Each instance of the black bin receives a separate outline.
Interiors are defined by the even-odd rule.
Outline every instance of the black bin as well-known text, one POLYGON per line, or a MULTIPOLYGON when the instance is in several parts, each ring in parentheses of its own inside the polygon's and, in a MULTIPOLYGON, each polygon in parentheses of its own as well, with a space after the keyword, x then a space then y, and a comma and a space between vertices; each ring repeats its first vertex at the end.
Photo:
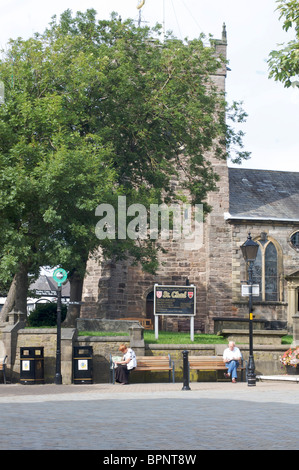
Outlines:
POLYGON ((44 384, 44 347, 20 347, 20 384, 44 384))
POLYGON ((74 347, 73 354, 73 384, 93 384, 93 367, 92 360, 93 350, 91 346, 84 346, 80 347, 74 347))

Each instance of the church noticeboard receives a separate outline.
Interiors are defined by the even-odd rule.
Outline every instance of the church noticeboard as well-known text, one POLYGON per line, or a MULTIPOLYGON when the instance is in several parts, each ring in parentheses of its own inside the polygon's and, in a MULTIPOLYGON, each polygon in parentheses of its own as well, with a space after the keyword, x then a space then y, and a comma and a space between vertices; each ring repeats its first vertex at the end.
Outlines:
POLYGON ((170 315, 191 316, 195 316, 196 308, 196 286, 166 286, 154 285, 154 315, 170 315))

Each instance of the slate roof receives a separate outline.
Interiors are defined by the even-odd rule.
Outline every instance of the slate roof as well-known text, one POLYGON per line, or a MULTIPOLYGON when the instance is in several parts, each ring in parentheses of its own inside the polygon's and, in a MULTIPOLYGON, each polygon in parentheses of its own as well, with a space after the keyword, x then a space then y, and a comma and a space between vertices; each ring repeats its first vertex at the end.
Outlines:
POLYGON ((268 220, 293 221, 299 221, 299 172, 276 171, 235 168, 228 168, 229 176, 229 197, 230 203, 229 214, 224 215, 226 219, 245 219, 268 220))
MULTIPOLYGON (((46 293, 52 294, 56 293, 57 288, 57 284, 53 279, 52 277, 44 275, 40 275, 38 279, 30 285, 30 289, 38 292, 42 291, 46 297, 46 293)), ((62 285, 62 296, 66 296, 69 297, 70 293, 70 285, 68 280, 66 283, 62 285)))

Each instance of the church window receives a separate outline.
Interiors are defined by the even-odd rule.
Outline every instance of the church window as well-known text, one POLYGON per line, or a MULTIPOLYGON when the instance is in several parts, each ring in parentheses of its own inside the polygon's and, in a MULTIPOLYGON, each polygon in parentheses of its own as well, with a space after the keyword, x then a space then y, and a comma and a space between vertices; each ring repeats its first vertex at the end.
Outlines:
POLYGON ((290 240, 292 245, 295 249, 299 250, 299 231, 296 232, 292 235, 290 240))
POLYGON ((255 300, 266 301, 280 301, 280 280, 281 278, 280 273, 281 257, 279 254, 279 248, 277 243, 263 236, 259 239, 255 241, 259 244, 259 248, 257 256, 253 266, 253 280, 254 284, 259 284, 259 297, 255 300))
POLYGON ((272 301, 278 301, 278 280, 277 251, 273 243, 271 241, 267 246, 265 252, 265 300, 272 301))

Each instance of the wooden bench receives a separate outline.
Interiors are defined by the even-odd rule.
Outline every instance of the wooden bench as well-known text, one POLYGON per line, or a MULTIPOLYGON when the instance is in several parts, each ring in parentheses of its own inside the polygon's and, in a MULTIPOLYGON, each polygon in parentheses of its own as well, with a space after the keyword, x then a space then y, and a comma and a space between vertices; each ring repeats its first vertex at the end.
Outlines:
MULTIPOLYGON (((175 370, 174 361, 171 360, 170 353, 166 356, 143 356, 137 357, 137 366, 134 370, 134 372, 143 371, 169 371, 169 383, 171 380, 172 375, 172 382, 175 383, 175 370)), ((112 361, 112 356, 110 356, 110 371, 112 371, 112 378, 110 378, 110 382, 115 383, 115 369, 114 364, 112 361)))
MULTIPOLYGON (((220 370, 225 372, 227 369, 223 360, 222 356, 189 356, 188 359, 189 365, 188 363, 189 369, 189 379, 190 377, 190 370, 209 371, 216 371, 220 370)), ((241 381, 243 381, 243 372, 247 370, 247 365, 242 359, 238 362, 240 364, 238 368, 241 372, 241 381)))
POLYGON ((0 370, 4 371, 3 372, 3 383, 6 384, 6 366, 7 354, 4 358, 0 358, 0 370))

